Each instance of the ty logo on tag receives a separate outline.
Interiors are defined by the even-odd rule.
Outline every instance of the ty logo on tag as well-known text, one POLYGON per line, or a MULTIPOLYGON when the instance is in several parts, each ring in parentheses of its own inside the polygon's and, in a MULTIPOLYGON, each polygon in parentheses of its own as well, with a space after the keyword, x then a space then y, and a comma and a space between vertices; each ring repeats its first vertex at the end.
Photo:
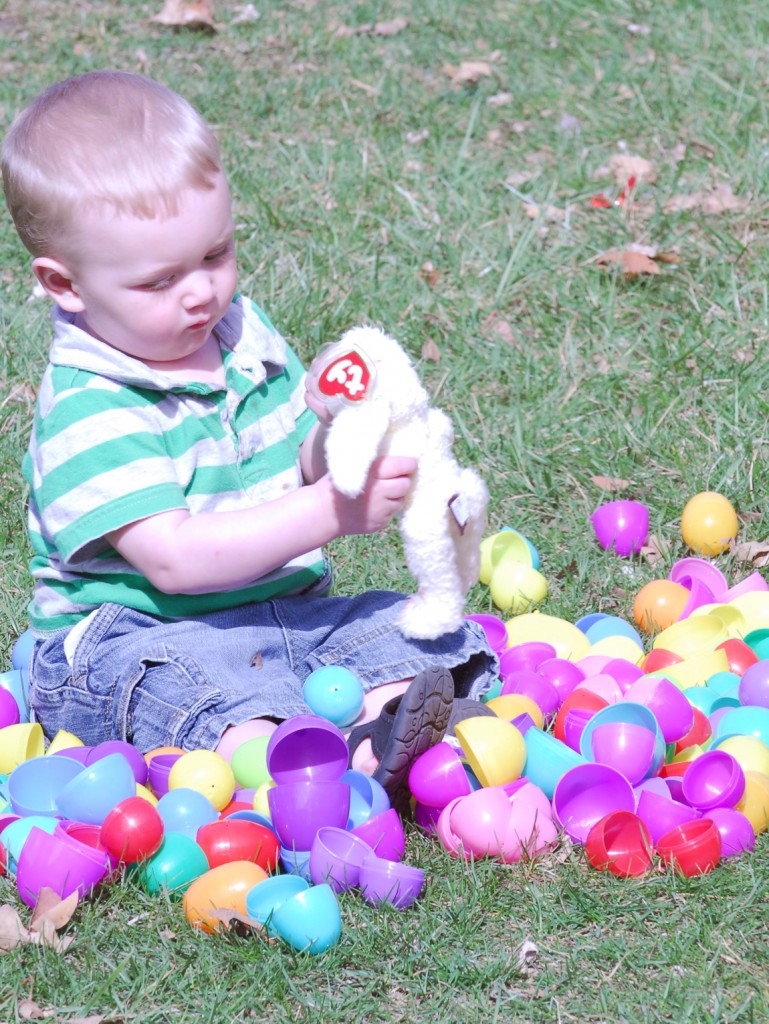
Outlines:
POLYGON ((352 401, 358 401, 365 398, 371 379, 371 372, 364 358, 354 349, 338 357, 323 370, 318 381, 318 388, 322 395, 332 397, 341 395, 352 401))

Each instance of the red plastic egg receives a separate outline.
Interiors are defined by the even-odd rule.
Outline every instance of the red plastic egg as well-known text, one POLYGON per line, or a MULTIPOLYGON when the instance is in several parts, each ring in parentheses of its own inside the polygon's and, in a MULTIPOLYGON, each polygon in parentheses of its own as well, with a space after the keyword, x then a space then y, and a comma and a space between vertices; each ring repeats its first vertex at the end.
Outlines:
POLYGON ((235 861, 250 861, 258 865, 267 872, 274 871, 278 861, 280 850, 280 844, 277 837, 271 830, 255 821, 229 818, 208 823, 202 826, 197 832, 196 841, 205 853, 211 868, 235 861))
POLYGON ((134 796, 120 801, 106 816, 101 826, 101 841, 106 849, 123 863, 135 863, 143 860, 157 852, 162 842, 164 830, 163 822, 155 806, 142 797, 134 796))

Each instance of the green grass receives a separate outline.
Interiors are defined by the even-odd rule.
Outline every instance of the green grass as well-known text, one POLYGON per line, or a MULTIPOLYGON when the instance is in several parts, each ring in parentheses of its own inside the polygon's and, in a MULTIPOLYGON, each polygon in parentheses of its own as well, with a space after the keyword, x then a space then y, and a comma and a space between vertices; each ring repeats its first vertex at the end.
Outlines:
MULTIPOLYGON (((258 20, 235 25, 236 4, 217 0, 215 35, 165 30, 149 21, 161 2, 6 0, 0 12, 0 129, 43 86, 69 74, 109 65, 144 71, 182 91, 218 127, 235 194, 241 283, 309 360, 317 347, 355 322, 374 321, 399 337, 417 359, 427 338, 441 350, 440 363, 420 362, 423 380, 457 424, 457 455, 480 470, 489 484, 491 528, 514 524, 538 546, 551 591, 543 610, 570 619, 597 609, 627 615, 637 590, 685 552, 678 525, 685 497, 708 488, 728 494, 741 518, 741 540, 765 540, 769 373, 763 349, 767 331, 767 101, 769 13, 761 3, 491 0, 484 5, 455 0, 336 3, 325 0, 263 1, 258 20), (617 559, 596 546, 587 516, 606 496, 590 477, 620 477, 629 483, 618 495, 646 501, 654 532, 670 546, 662 566, 617 559), (589 196, 615 188, 602 169, 621 147, 654 161, 657 173, 625 208, 593 209, 589 196), (681 261, 651 278, 633 280, 595 267, 597 253, 634 242, 679 252, 681 261), (712 216, 664 211, 667 199, 721 183, 747 202, 744 210, 712 216), (357 27, 407 15, 409 28, 393 37, 334 34, 338 25, 357 27), (474 85, 453 86, 447 67, 485 59, 493 72, 474 85), (520 197, 566 211, 563 221, 529 220, 520 197)), ((200 937, 187 927, 178 904, 144 896, 126 881, 82 905, 69 928, 76 941, 63 956, 28 945, 1 959, 0 1018, 14 1021, 25 996, 62 1022, 94 1015, 136 1021, 305 1021, 760 1022, 769 1018, 766 928, 769 873, 765 840, 754 855, 689 882, 664 873, 628 883, 587 869, 579 849, 527 867, 456 863, 414 832, 407 857, 429 869, 425 900, 405 913, 374 911, 355 896, 343 899, 343 939, 323 957, 303 957, 253 938, 200 937), (524 970, 517 952, 527 938, 540 953, 524 970)), ((20 464, 49 339, 48 310, 41 300, 29 302, 32 274, 7 218, 0 219, 0 543, 2 562, 0 655, 7 663, 30 594, 20 464)), ((338 541, 332 547, 340 593, 375 586, 410 588, 394 529, 375 539, 338 541)), ((726 555, 718 565, 735 582, 752 568, 726 555)), ((472 610, 492 609, 486 587, 471 593, 472 610)), ((16 902, 13 885, 0 881, 0 902, 16 902)))

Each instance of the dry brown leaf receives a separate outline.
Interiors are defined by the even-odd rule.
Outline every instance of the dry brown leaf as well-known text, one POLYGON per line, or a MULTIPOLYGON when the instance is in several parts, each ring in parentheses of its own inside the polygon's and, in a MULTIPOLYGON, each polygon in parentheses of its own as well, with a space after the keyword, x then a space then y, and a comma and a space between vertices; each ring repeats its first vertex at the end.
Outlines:
POLYGON ((78 905, 78 896, 76 891, 63 900, 55 891, 47 887, 43 887, 30 919, 30 931, 40 931, 46 923, 51 925, 55 930, 62 928, 70 921, 78 905))
POLYGON ((603 490, 611 492, 626 489, 629 485, 629 481, 620 478, 597 475, 589 477, 591 481, 603 490))
POLYGON ((55 1010, 42 1010, 36 1002, 29 998, 23 998, 18 1001, 16 1008, 19 1018, 26 1020, 48 1018, 55 1014, 55 1010))
POLYGON ((441 358, 441 351, 435 342, 431 338, 427 338, 423 344, 421 350, 421 357, 427 361, 435 363, 439 363, 441 358))
POLYGON ((524 201, 524 213, 531 219, 536 219, 541 217, 547 221, 556 222, 560 222, 564 221, 566 215, 565 211, 549 204, 543 206, 529 201, 524 201))
POLYGON ((495 336, 501 341, 508 344, 513 344, 515 341, 515 334, 509 321, 496 312, 493 312, 484 318, 483 325, 484 329, 490 334, 495 336))
POLYGON ((434 287, 440 278, 441 273, 434 265, 431 261, 427 261, 421 265, 420 275, 430 287, 434 287))
POLYGON ((265 932, 264 926, 260 922, 245 915, 231 908, 217 908, 210 911, 210 916, 222 922, 225 927, 234 931, 238 934, 245 935, 250 934, 255 932, 260 934, 265 932))
POLYGON ((663 206, 664 213, 679 212, 696 209, 700 209, 705 215, 715 215, 725 212, 740 212, 747 207, 749 201, 734 195, 730 183, 721 183, 712 190, 701 190, 688 194, 678 194, 667 200, 663 206))
POLYGON ((165 0, 163 9, 150 20, 171 27, 180 27, 210 31, 217 31, 213 18, 213 5, 212 0, 165 0))
POLYGON ((730 552, 735 558, 740 561, 752 563, 755 567, 761 567, 769 564, 769 541, 755 541, 753 542, 745 542, 730 546, 730 552))
POLYGON ((467 60, 461 62, 458 67, 447 63, 444 67, 446 72, 449 76, 453 85, 458 86, 473 84, 477 84, 482 78, 491 76, 493 73, 491 65, 488 61, 478 60, 467 60))
POLYGON ((646 544, 642 546, 639 553, 647 561, 650 566, 655 566, 667 557, 668 547, 666 543, 655 535, 651 534, 647 539, 646 544))
POLYGON ((9 905, 1 905, 0 910, 0 952, 8 952, 20 945, 30 942, 29 933, 23 923, 16 909, 9 905))
POLYGON ((374 35, 384 37, 397 35, 409 27, 409 19, 402 16, 390 20, 377 22, 373 27, 372 31, 374 35))
POLYGON ((614 177, 617 184, 624 186, 630 178, 635 178, 636 184, 643 182, 654 182, 656 175, 656 171, 652 162, 642 156, 633 154, 613 154, 609 161, 609 171, 614 177))
POLYGON ((660 269, 654 259, 645 253, 629 249, 611 249, 600 254, 595 260, 597 266, 606 269, 617 267, 621 268, 628 277, 633 277, 645 274, 653 275, 659 273, 660 269))

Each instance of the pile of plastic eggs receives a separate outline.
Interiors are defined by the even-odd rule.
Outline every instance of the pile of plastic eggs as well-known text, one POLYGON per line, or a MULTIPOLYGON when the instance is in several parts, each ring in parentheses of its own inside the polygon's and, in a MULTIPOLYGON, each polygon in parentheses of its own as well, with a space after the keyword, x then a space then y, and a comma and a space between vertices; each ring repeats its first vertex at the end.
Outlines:
MULTIPOLYGON (((421 756, 412 768, 410 780, 418 821, 454 855, 494 857, 509 862, 547 850, 561 833, 585 847, 590 864, 623 875, 640 874, 654 866, 655 856, 686 874, 705 873, 722 859, 753 850, 755 835, 769 826, 769 586, 758 571, 731 587, 715 563, 695 556, 676 561, 667 577, 641 587, 633 603, 634 623, 603 613, 586 614, 575 623, 537 612, 520 614, 505 622, 493 615, 476 615, 500 657, 500 682, 484 699, 500 720, 478 717, 457 726, 460 749, 444 742, 421 756)), ((522 546, 506 530, 483 542, 484 572, 491 581, 522 546)), ((615 518, 611 540, 622 557, 636 552, 647 537, 648 514, 633 522, 623 502, 617 504, 627 531, 620 535, 615 518)), ((736 521, 699 523, 701 544, 720 551, 736 530, 736 521)), ((706 491, 706 510, 715 497, 706 491)))
POLYGON ((20 665, 0 676, 0 869, 13 876, 21 899, 33 907, 45 886, 64 898, 75 892, 82 899, 127 870, 148 893, 166 892, 181 898, 188 922, 207 932, 219 931, 234 916, 301 950, 318 954, 335 943, 342 933, 338 893, 355 889, 373 906, 409 907, 423 891, 424 871, 402 862, 405 848, 403 825, 382 787, 371 778, 348 768, 348 746, 339 728, 325 718, 306 714, 283 723, 270 738, 249 740, 235 751, 230 762, 213 751, 163 747, 143 755, 127 742, 112 741, 88 748, 70 733, 58 733, 46 750, 41 725, 29 722, 22 655, 15 649, 20 665))

